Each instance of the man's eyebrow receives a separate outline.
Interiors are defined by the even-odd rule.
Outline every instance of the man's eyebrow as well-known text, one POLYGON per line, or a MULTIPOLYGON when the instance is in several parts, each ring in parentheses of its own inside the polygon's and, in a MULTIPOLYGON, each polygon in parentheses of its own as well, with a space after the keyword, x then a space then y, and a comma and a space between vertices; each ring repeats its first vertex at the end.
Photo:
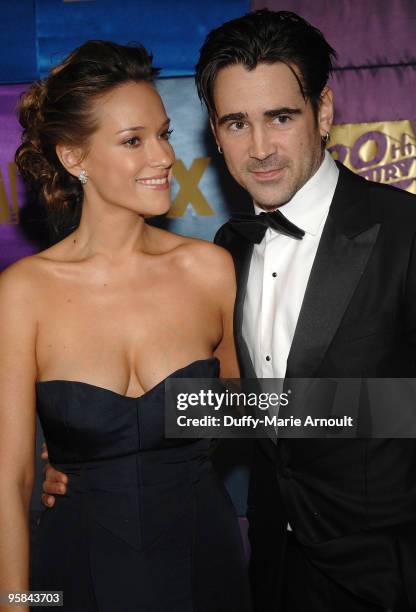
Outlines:
POLYGON ((272 109, 264 112, 264 116, 273 118, 278 116, 285 115, 294 115, 301 114, 301 111, 302 112, 300 108, 284 107, 279 107, 281 108, 272 109))
MULTIPOLYGON (((124 128, 115 133, 119 134, 124 132, 133 131, 137 131, 145 129, 144 126, 130 126, 132 127, 124 128)), ((161 129, 163 129, 163 127, 168 126, 170 123, 170 118, 167 118, 163 123, 161 126, 161 129)))
POLYGON ((231 113, 224 115, 218 119, 218 125, 220 126, 230 121, 244 121, 247 117, 247 113, 237 112, 239 113, 231 113))
MULTIPOLYGON (((284 107, 273 109, 263 112, 264 116, 272 118, 283 115, 296 115, 302 112, 300 108, 284 107)), ((223 125, 228 122, 233 121, 242 121, 246 120, 248 116, 247 113, 237 112, 239 113, 231 113, 224 115, 218 119, 218 124, 219 126, 223 125)))

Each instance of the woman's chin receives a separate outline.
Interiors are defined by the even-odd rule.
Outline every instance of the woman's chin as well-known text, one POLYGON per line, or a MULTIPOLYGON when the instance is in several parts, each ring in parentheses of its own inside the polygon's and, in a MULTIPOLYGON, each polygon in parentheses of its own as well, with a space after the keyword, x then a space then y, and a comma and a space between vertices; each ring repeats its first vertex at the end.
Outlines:
POLYGON ((143 214, 145 218, 163 215, 169 212, 172 203, 168 202, 166 204, 162 205, 149 207, 149 209, 145 211, 144 211, 140 214, 143 214))

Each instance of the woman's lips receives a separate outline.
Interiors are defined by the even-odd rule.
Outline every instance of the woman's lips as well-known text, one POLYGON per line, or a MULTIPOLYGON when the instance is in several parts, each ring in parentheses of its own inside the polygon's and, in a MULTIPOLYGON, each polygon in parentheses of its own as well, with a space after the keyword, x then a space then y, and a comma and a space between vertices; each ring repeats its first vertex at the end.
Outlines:
POLYGON ((170 184, 169 178, 167 175, 162 177, 152 177, 140 179, 136 179, 136 182, 145 187, 155 190, 165 190, 169 188, 170 184))

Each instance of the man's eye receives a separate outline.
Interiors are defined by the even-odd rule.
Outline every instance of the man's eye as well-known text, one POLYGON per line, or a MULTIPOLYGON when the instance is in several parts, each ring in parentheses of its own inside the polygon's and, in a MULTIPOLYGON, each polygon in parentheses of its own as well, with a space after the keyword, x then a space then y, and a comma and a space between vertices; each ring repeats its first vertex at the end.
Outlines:
POLYGON ((140 144, 140 140, 139 137, 135 136, 136 137, 132 137, 125 141, 124 142, 123 144, 127 145, 126 146, 131 148, 136 147, 140 144))
POLYGON ((230 130, 238 131, 244 129, 245 125, 246 125, 245 122, 241 121, 236 121, 228 125, 230 130))
POLYGON ((291 119, 292 118, 288 115, 277 115, 273 120, 273 122, 282 125, 287 124, 291 119))

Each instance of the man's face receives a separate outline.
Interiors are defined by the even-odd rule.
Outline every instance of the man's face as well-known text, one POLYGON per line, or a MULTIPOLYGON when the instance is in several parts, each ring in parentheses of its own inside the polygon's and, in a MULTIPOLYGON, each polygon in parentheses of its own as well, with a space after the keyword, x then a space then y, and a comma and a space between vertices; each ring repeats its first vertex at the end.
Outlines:
POLYGON ((222 148, 229 171, 237 182, 250 193, 255 203, 265 210, 271 210, 289 201, 293 196, 317 170, 322 160, 321 137, 329 131, 332 121, 332 95, 330 89, 325 88, 316 119, 310 101, 303 98, 298 82, 290 68, 286 64, 280 63, 260 64, 251 71, 241 64, 225 67, 219 71, 214 84, 214 102, 217 115, 212 124, 217 143, 222 148))

